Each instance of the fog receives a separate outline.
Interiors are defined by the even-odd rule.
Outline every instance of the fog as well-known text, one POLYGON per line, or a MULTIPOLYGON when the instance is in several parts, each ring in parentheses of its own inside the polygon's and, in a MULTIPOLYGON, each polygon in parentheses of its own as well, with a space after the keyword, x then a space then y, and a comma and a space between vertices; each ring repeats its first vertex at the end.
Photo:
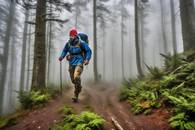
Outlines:
MULTIPOLYGON (((120 4, 120 0, 111 0, 103 3, 110 12, 102 12, 97 10, 97 15, 102 13, 102 17, 106 19, 103 27, 102 28, 100 16, 97 20, 97 63, 98 77, 102 80, 100 81, 119 83, 125 79, 134 78, 138 75, 136 60, 135 35, 134 14, 134 0, 123 0, 127 3, 123 5, 120 4), (121 11, 126 11, 127 13, 121 22, 121 11), (123 47, 121 42, 123 36, 123 47), (122 64, 122 56, 124 61, 122 64), (123 71, 124 73, 124 79, 123 76, 123 71), (123 31, 121 32, 123 26, 123 31), (122 73, 123 66, 124 68, 122 73)), ((173 44, 171 24, 171 19, 170 0, 163 0, 164 8, 163 7, 165 37, 166 39, 163 38, 162 30, 163 30, 161 21, 162 17, 161 13, 160 0, 150 0, 146 3, 139 3, 139 15, 140 19, 139 26, 141 26, 139 30, 140 38, 139 36, 142 69, 147 74, 147 69, 145 64, 150 66, 163 67, 163 59, 160 55, 160 53, 166 54, 169 53, 173 54, 173 44), (167 40, 167 53, 164 49, 164 40, 167 40)), ((69 38, 69 30, 76 27, 79 32, 83 32, 87 34, 89 38, 89 45, 92 50, 92 58, 89 65, 84 67, 84 70, 82 76, 82 83, 84 88, 88 82, 94 80, 93 63, 93 9, 93 2, 89 1, 84 7, 77 7, 80 9, 79 13, 74 10, 77 8, 73 5, 73 12, 64 11, 60 13, 55 13, 62 19, 70 19, 67 23, 60 24, 56 22, 52 22, 52 31, 50 51, 50 59, 46 67, 50 62, 50 66, 45 73, 50 75, 46 75, 46 85, 48 86, 59 87, 60 83, 60 63, 58 59, 65 45, 69 38)), ((12 20, 9 44, 8 61, 4 86, 0 86, 3 90, 2 95, 3 93, 2 99, 3 103, 1 107, 3 114, 10 113, 19 107, 17 96, 20 89, 21 64, 22 56, 23 35, 25 19, 25 9, 22 8, 21 5, 15 4, 14 14, 12 20)), ((24 90, 29 92, 32 82, 33 58, 34 54, 34 42, 35 25, 30 25, 28 28, 26 51, 26 56, 24 78, 24 90)), ((0 54, 4 53, 3 47, 8 23, 6 22, 8 18, 10 9, 10 1, 0 0, 0 4, 1 10, 6 10, 0 12, 0 31, 1 35, 0 40, 0 54)), ((183 46, 180 15, 179 0, 174 0, 175 12, 176 36, 177 52, 183 52, 183 46)), ((63 84, 71 84, 71 82, 68 71, 69 63, 64 59, 62 63, 62 74, 63 84)), ((35 21, 35 10, 31 10, 28 21, 35 21)), ((2 64, 0 64, 0 73, 2 77, 3 69, 2 64)), ((47 36, 48 34, 49 22, 46 27, 47 36)), ((71 1, 65 0, 74 4, 74 0, 71 1)), ((99 3, 102 1, 98 1, 97 4, 99 3)))

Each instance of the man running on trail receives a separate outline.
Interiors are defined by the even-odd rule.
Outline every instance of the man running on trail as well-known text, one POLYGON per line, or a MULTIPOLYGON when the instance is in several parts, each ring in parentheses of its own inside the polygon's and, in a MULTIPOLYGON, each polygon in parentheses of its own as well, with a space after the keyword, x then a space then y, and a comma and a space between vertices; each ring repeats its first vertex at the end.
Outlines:
POLYGON ((67 55, 67 59, 69 62, 69 69, 70 77, 72 82, 75 86, 74 95, 74 97, 72 98, 74 102, 77 102, 78 100, 79 93, 80 93, 82 88, 81 83, 81 79, 80 77, 83 70, 83 65, 88 65, 91 58, 91 50, 88 45, 89 44, 82 40, 78 34, 76 29, 71 29, 69 33, 70 38, 68 42, 66 43, 64 48, 59 59, 60 63, 63 60, 66 55, 67 55))

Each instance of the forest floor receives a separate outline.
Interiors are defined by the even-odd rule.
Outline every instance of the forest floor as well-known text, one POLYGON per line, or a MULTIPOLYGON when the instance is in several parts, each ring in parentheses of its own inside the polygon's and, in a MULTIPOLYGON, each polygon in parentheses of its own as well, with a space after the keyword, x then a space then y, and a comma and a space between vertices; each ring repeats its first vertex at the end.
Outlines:
POLYGON ((90 85, 84 88, 80 96, 79 103, 73 103, 71 99, 73 94, 73 89, 71 89, 64 91, 62 96, 59 96, 48 103, 45 107, 36 109, 29 112, 22 117, 17 120, 18 123, 16 125, 7 127, 2 130, 48 130, 55 124, 63 120, 63 115, 59 113, 59 109, 65 105, 72 106, 78 114, 81 112, 89 109, 97 113, 103 117, 107 121, 104 127, 107 130, 115 130, 114 124, 112 122, 111 118, 113 118, 121 125, 124 130, 165 130, 169 129, 168 119, 170 115, 166 109, 160 109, 156 110, 150 115, 143 115, 145 114, 137 115, 133 115, 130 110, 131 106, 127 101, 121 102, 118 101, 118 88, 112 84, 108 84, 102 83, 100 84, 90 85))

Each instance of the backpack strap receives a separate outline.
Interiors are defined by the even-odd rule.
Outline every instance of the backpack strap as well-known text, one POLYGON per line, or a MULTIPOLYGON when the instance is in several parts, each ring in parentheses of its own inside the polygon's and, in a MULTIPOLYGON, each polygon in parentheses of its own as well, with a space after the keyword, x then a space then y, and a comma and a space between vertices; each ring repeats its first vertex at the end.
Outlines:
MULTIPOLYGON (((77 47, 81 49, 81 52, 73 54, 70 53, 71 56, 80 55, 84 56, 85 52, 81 46, 81 40, 79 39, 78 43, 73 47, 77 47)), ((69 41, 68 43, 69 49, 71 46, 70 42, 69 41)))

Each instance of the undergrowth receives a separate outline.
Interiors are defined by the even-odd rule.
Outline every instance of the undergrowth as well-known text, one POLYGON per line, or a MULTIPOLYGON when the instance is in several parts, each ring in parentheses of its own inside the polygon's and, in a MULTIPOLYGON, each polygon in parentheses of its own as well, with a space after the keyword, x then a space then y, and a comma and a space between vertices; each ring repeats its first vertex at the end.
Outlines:
POLYGON ((168 107, 172 109, 172 116, 169 120, 172 129, 191 130, 195 130, 195 51, 185 54, 178 54, 173 56, 169 55, 162 55, 165 59, 164 67, 160 69, 156 67, 152 67, 148 66, 149 74, 140 79, 132 79, 124 82, 120 92, 119 99, 122 100, 128 100, 132 106, 132 112, 136 114, 144 113, 148 114, 152 113, 152 110, 158 108, 162 106, 164 107, 168 107))
POLYGON ((33 90, 28 92, 26 91, 19 91, 18 94, 18 98, 22 108, 25 109, 30 109, 38 107, 43 106, 51 99, 58 95, 59 94, 59 90, 58 89, 50 88, 46 88, 46 89, 39 91, 35 91, 33 90))
POLYGON ((62 112, 64 116, 64 121, 58 124, 57 124, 50 129, 53 130, 101 130, 103 129, 103 125, 105 122, 105 120, 101 117, 95 113, 89 111, 85 111, 80 114, 81 115, 76 115, 72 107, 65 105, 64 107, 60 109, 60 112, 62 112))

